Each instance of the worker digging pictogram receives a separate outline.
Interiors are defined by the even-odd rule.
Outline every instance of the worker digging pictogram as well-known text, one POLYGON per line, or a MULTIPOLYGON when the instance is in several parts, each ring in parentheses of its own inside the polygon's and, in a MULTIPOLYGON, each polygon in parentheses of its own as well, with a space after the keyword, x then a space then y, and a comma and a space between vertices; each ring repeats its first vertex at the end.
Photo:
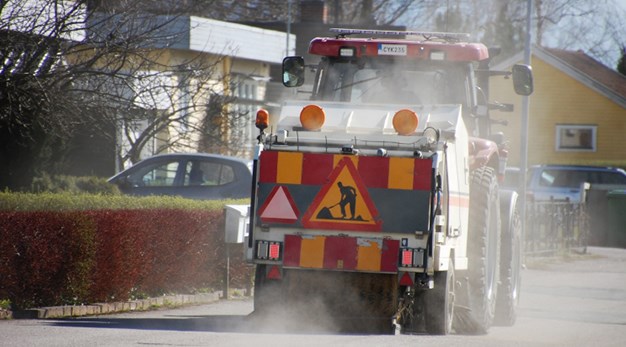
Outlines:
POLYGON ((326 183, 315 197, 303 217, 303 223, 305 227, 312 227, 326 229, 343 229, 348 228, 366 231, 380 231, 382 223, 378 218, 378 212, 353 162, 348 156, 340 160, 330 174, 326 183))
POLYGON ((363 217, 360 215, 356 216, 356 201, 357 193, 355 188, 351 186, 345 186, 340 180, 337 184, 341 196, 340 201, 333 205, 328 207, 323 207, 317 215, 317 219, 347 219, 363 221, 363 217), (332 209, 338 206, 340 207, 341 217, 333 216, 332 209), (348 207, 349 215, 346 214, 346 207, 348 207))

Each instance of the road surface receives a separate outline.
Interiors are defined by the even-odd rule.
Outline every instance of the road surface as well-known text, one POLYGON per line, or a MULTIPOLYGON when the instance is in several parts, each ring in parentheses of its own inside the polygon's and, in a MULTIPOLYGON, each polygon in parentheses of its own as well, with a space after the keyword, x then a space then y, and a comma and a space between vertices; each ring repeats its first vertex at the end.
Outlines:
POLYGON ((274 317, 247 317, 252 310, 252 301, 244 299, 225 301, 207 305, 149 312, 141 312, 58 320, 20 320, 0 321, 0 346, 252 346, 365 346, 415 346, 425 344, 435 346, 626 346, 626 249, 589 248, 589 254, 558 260, 551 259, 527 260, 528 267, 523 273, 521 305, 518 321, 514 327, 493 327, 487 335, 476 336, 380 335, 339 334, 332 332, 332 322, 325 326, 303 325, 293 318, 277 325, 274 317))

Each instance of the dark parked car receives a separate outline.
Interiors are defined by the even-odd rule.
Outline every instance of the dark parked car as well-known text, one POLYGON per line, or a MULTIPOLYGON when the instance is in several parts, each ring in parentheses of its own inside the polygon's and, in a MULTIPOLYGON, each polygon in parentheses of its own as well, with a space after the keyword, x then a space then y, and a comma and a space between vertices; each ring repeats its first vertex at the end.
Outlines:
POLYGON ((197 153, 186 153, 184 154, 166 154, 154 156, 141 161, 112 177, 108 181, 117 185, 123 193, 140 196, 155 195, 162 195, 181 196, 186 198, 207 200, 233 198, 249 198, 251 190, 251 162, 237 158, 218 155, 197 153))

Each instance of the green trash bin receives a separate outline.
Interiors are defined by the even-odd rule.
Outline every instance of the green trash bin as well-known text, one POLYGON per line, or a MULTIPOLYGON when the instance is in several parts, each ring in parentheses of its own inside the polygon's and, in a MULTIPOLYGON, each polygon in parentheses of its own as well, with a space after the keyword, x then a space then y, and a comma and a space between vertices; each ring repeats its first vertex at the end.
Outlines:
POLYGON ((609 227, 607 241, 607 247, 617 247, 626 248, 626 189, 612 190, 607 194, 609 227))

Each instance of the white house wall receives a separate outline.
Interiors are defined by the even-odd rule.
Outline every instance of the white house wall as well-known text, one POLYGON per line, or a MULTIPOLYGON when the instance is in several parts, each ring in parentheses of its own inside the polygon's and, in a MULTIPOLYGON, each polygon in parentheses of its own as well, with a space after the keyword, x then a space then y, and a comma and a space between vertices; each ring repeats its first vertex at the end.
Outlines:
MULTIPOLYGON (((190 50, 220 55, 226 55, 232 57, 279 64, 286 55, 286 45, 287 33, 257 28, 249 26, 193 16, 189 18, 190 22, 189 48, 190 50)), ((295 54, 295 35, 289 35, 290 54, 295 54)))

